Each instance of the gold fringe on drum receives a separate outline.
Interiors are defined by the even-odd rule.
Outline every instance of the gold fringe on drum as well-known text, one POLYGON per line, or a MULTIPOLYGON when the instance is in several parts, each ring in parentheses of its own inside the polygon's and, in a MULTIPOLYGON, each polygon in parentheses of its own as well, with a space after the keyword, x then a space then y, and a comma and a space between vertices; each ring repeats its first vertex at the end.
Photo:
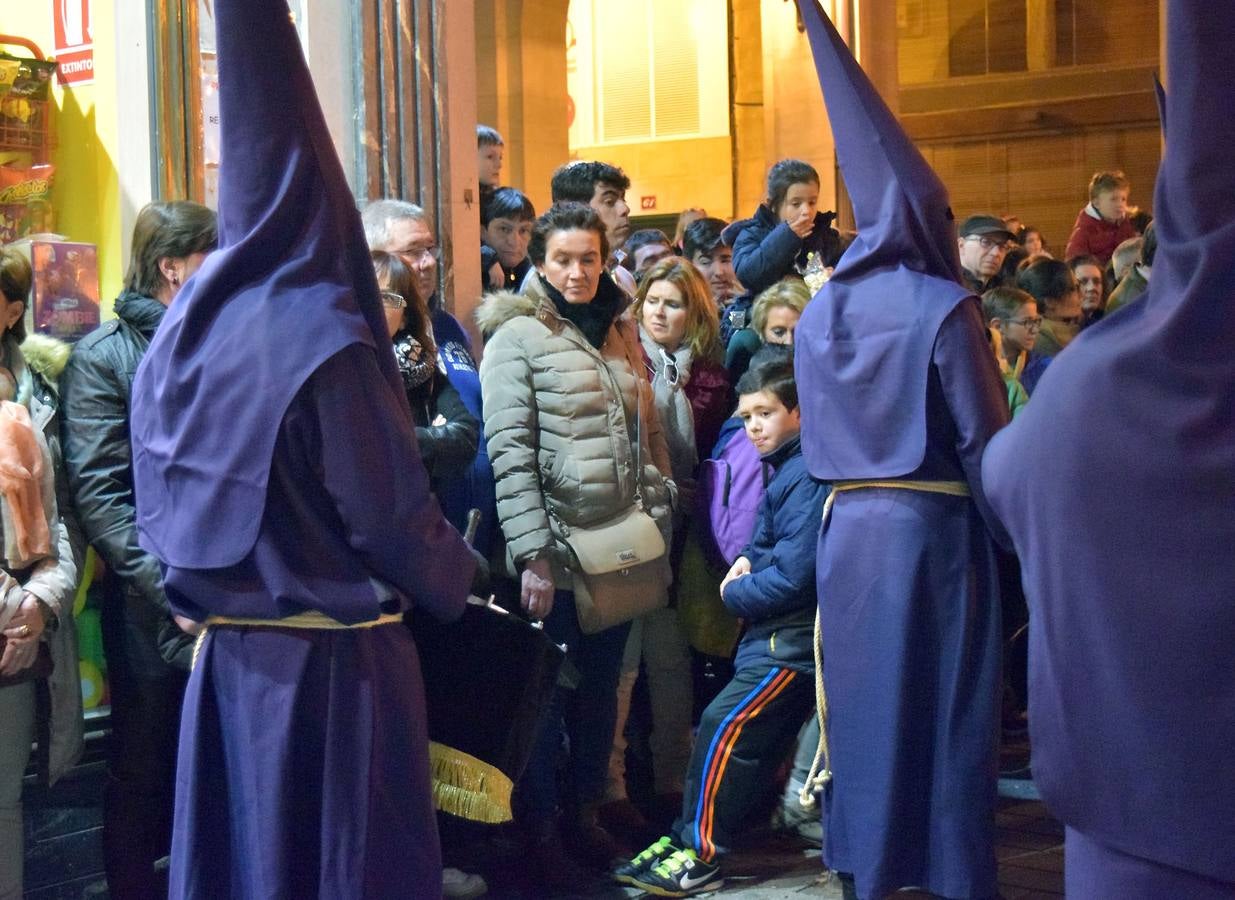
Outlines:
POLYGON ((430 768, 434 804, 437 809, 468 820, 491 824, 499 824, 512 820, 511 799, 513 784, 510 778, 497 768, 469 754, 436 742, 430 742, 430 768))

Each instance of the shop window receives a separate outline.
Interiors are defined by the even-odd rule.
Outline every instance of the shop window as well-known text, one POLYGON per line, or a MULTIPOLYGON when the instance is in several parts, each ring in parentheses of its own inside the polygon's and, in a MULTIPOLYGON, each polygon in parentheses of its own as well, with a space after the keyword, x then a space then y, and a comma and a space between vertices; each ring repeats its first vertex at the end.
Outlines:
POLYGON ((728 26, 725 0, 633 0, 621 4, 605 0, 571 0, 569 14, 567 44, 568 87, 573 110, 569 139, 572 147, 727 135, 729 128, 728 105, 728 26))
POLYGON ((949 45, 949 75, 953 77, 1024 71, 1027 67, 1026 38, 1026 0, 949 0, 949 23, 951 34, 949 45))
POLYGON ((1158 58, 1159 28, 1159 0, 946 0, 896 0, 900 84, 919 84, 956 78, 1096 65, 1139 65, 1158 58))

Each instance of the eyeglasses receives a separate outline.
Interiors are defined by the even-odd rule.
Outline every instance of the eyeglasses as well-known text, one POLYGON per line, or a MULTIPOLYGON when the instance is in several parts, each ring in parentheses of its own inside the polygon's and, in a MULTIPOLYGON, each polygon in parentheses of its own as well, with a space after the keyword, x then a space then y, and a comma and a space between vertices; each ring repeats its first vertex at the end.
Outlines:
POLYGON ((678 366, 674 357, 668 353, 662 348, 660 351, 662 359, 662 364, 666 382, 671 387, 675 386, 679 383, 680 375, 678 366))
POLYGON ((1076 315, 1078 316, 1060 317, 1052 317, 1052 320, 1061 324, 1070 326, 1083 324, 1084 319, 1082 315, 1076 315))
POLYGON ((390 291, 381 291, 380 294, 383 306, 392 309, 402 309, 406 307, 407 303, 406 299, 400 294, 390 291))
POLYGON ((1032 318, 1026 317, 1024 318, 1010 318, 1008 321, 1022 326, 1031 331, 1039 331, 1043 322, 1043 317, 1034 317, 1032 318))
POLYGON ((987 251, 996 248, 1005 249, 1006 245, 1004 241, 997 241, 983 236, 972 235, 964 237, 965 241, 978 241, 982 250, 987 251))
POLYGON ((440 259, 441 252, 440 248, 436 246, 422 247, 413 246, 399 251, 394 251, 396 255, 403 257, 414 264, 422 261, 426 257, 436 260, 440 259))

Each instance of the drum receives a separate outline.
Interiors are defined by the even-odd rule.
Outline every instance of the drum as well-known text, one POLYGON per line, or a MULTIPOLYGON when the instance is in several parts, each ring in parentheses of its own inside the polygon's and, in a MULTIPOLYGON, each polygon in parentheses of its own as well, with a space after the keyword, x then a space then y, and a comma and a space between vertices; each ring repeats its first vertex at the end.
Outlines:
POLYGON ((410 625, 420 657, 425 686, 434 800, 438 809, 466 819, 494 824, 512 820, 510 801, 512 789, 527 764, 554 689, 565 654, 542 630, 495 606, 469 602, 460 620, 444 625, 427 616, 411 616, 410 625))

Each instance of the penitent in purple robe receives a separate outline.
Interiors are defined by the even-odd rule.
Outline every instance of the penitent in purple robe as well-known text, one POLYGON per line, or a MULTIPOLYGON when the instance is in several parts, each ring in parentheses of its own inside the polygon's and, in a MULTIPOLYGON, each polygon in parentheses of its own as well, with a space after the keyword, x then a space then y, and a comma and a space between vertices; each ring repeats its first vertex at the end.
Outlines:
POLYGON ((262 624, 213 624, 201 644, 184 700, 170 881, 172 898, 431 898, 441 895, 440 855, 431 801, 423 689, 415 645, 401 621, 365 628, 320 630, 280 627, 277 620, 312 610, 350 626, 406 609, 448 620, 462 613, 474 566, 469 550, 429 494, 357 210, 334 149, 284 0, 215 0, 222 142, 218 250, 206 259, 173 302, 134 379, 132 434, 139 537, 163 565, 172 609, 199 622, 211 616, 263 620, 262 624))
POLYGON ((805 454, 813 476, 826 481, 963 482, 971 498, 892 487, 839 492, 818 548, 818 588, 833 778, 825 802, 828 866, 853 875, 860 898, 879 898, 911 884, 945 897, 982 897, 996 894, 994 825, 1001 656, 997 573, 979 472, 983 447, 1009 416, 978 303, 960 284, 956 237, 945 189, 898 125, 815 0, 799 0, 836 139, 839 164, 854 205, 859 234, 803 315, 794 339, 805 454))
MULTIPOLYGON (((172 854, 171 898, 434 897, 440 894, 440 855, 430 790, 423 691, 416 647, 407 627, 396 625, 350 630, 299 630, 265 627, 212 627, 201 646, 185 698, 180 744, 172 854)), ((280 426, 256 545, 242 561, 223 569, 166 569, 165 585, 172 608, 197 620, 210 615, 272 619, 313 608, 343 622, 373 620, 381 612, 413 605, 415 614, 453 619, 462 610, 471 558, 429 494, 427 476, 415 461, 413 435, 388 394, 371 388, 382 380, 372 349, 357 343, 322 363, 295 396, 280 426), (360 443, 349 438, 352 430, 366 435, 360 443)))
POLYGON ((1083 334, 1050 366, 1021 417, 990 444, 982 465, 991 503, 1017 546, 1030 611, 1029 700, 1033 775, 1048 806, 1066 825, 1065 874, 1070 896, 1235 898, 1235 119, 1228 108, 1235 89, 1235 4, 1174 0, 1167 5, 1166 146, 1153 200, 1158 248, 1146 296, 1083 334))

